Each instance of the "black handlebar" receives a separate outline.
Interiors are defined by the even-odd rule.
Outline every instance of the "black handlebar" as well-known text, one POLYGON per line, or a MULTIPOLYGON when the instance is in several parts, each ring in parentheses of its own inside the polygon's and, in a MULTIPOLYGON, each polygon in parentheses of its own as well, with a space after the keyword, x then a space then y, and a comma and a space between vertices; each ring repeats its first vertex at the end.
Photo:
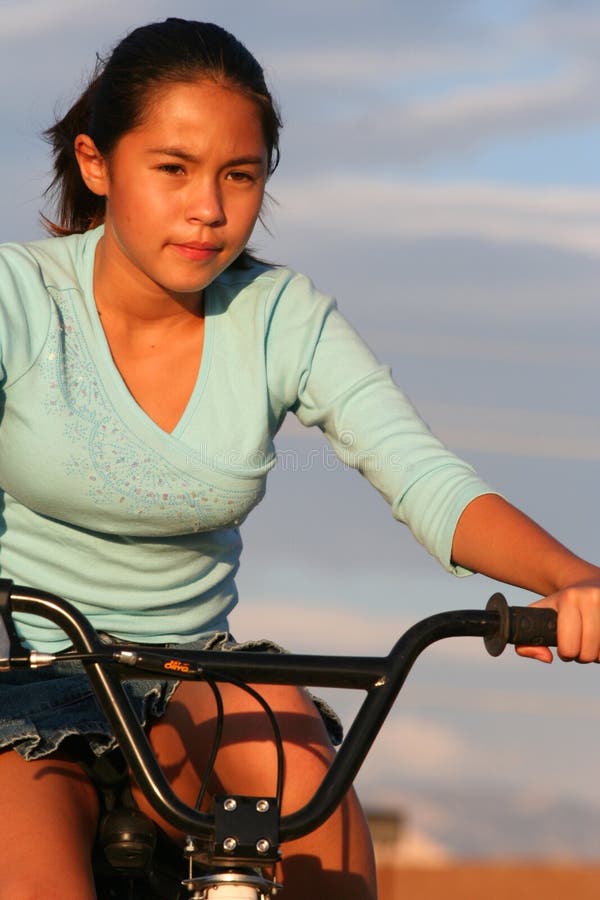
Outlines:
MULTIPOLYGON (((367 694, 317 794, 301 809, 280 819, 280 838, 283 843, 311 832, 329 817, 350 787, 414 663, 426 647, 439 640, 455 636, 482 636, 491 655, 499 655, 508 643, 556 645, 556 615, 553 610, 509 607, 501 594, 493 595, 485 611, 451 611, 428 617, 407 630, 386 657, 339 657, 289 654, 223 653, 212 651, 179 652, 149 647, 146 656, 139 645, 114 645, 107 649, 85 617, 71 604, 50 593, 12 585, 2 581, 9 602, 0 612, 5 621, 10 611, 36 614, 53 622, 65 632, 81 659, 99 702, 114 731, 122 751, 141 790, 158 813, 183 833, 208 838, 214 829, 213 817, 187 806, 174 794, 157 762, 147 738, 136 717, 121 684, 121 680, 147 676, 143 659, 151 660, 151 670, 156 673, 158 660, 163 659, 162 678, 192 677, 201 680, 205 672, 216 680, 230 676, 252 683, 336 687, 366 690, 367 694), (133 666, 120 663, 129 650, 137 659, 133 666)), ((0 670, 32 662, 20 657, 0 660, 0 670)))

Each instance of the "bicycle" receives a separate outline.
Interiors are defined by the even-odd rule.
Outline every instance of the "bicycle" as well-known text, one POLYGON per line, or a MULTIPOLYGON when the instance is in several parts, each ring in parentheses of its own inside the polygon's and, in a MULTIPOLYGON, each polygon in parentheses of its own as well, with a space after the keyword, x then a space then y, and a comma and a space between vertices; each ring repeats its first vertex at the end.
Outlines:
MULTIPOLYGON (((59 659, 79 659, 117 738, 120 755, 89 769, 107 806, 100 828, 94 862, 99 900, 256 900, 271 900, 282 886, 275 880, 275 866, 280 858, 280 844, 313 831, 335 810, 357 774, 416 659, 426 647, 447 637, 472 636, 483 638, 489 654, 498 657, 508 643, 556 646, 556 613, 552 610, 509 606, 502 594, 494 594, 484 610, 463 610, 440 613, 420 621, 403 634, 386 657, 374 657, 258 654, 247 652, 225 654, 213 651, 181 652, 139 644, 104 643, 84 616, 71 604, 56 595, 0 580, 0 670, 52 665, 58 657, 21 647, 12 620, 12 612, 28 612, 48 619, 65 631, 73 648, 59 659), (367 693, 330 769, 314 796, 303 808, 282 817, 279 812, 284 765, 276 723, 264 701, 259 700, 270 717, 278 749, 277 786, 273 797, 218 796, 211 813, 200 812, 201 796, 195 808, 184 804, 172 791, 155 758, 146 735, 135 716, 120 681, 145 676, 150 673, 165 678, 205 680, 212 686, 220 716, 218 683, 255 684, 283 684, 363 690, 367 693), (130 772, 156 812, 188 837, 179 851, 128 799, 127 788, 130 772)), ((209 765, 213 763, 218 749, 218 730, 209 765)))

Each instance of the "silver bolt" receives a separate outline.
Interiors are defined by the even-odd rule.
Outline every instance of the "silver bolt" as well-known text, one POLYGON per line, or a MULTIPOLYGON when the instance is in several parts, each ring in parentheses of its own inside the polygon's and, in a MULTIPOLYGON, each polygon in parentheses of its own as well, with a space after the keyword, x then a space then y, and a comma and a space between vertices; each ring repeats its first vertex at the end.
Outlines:
POLYGON ((233 798, 227 798, 224 802, 224 807, 225 811, 231 812, 236 810, 237 806, 237 801, 233 798))
POLYGON ((237 844, 237 840, 233 837, 226 837, 223 842, 223 848, 225 852, 231 853, 236 850, 237 844))
POLYGON ((265 854, 269 851, 271 846, 269 841, 266 839, 259 839, 256 844, 257 851, 261 854, 265 854))
POLYGON ((256 809, 259 813, 263 813, 269 810, 270 806, 268 800, 258 800, 256 804, 256 809))

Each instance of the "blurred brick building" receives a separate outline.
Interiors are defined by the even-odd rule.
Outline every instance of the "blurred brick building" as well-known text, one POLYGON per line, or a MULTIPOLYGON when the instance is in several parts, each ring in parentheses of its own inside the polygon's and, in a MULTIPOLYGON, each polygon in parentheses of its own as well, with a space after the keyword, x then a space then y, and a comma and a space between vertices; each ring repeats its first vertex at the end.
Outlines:
POLYGON ((384 810, 372 810, 368 816, 376 853, 379 893, 379 900, 493 900, 531 900, 536 897, 545 900, 598 900, 600 896, 600 866, 584 866, 543 862, 480 861, 472 862, 452 859, 445 849, 412 830, 401 814, 384 810))

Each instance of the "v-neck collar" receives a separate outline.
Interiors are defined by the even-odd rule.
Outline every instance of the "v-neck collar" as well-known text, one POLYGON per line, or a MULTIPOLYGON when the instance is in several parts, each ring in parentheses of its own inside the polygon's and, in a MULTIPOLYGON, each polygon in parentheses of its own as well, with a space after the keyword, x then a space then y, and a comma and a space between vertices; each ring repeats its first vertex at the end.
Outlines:
POLYGON ((196 409, 201 396, 205 388, 212 356, 214 315, 212 293, 209 286, 204 289, 204 314, 205 318, 202 356, 195 384, 182 415, 172 431, 167 431, 160 427, 141 407, 130 392, 114 361, 96 306, 94 292, 94 264, 98 244, 104 232, 104 227, 100 226, 88 233, 83 249, 81 279, 90 330, 89 351, 96 364, 98 375, 105 387, 109 396, 124 419, 136 418, 139 427, 143 427, 145 431, 168 438, 179 439, 184 433, 196 409))

